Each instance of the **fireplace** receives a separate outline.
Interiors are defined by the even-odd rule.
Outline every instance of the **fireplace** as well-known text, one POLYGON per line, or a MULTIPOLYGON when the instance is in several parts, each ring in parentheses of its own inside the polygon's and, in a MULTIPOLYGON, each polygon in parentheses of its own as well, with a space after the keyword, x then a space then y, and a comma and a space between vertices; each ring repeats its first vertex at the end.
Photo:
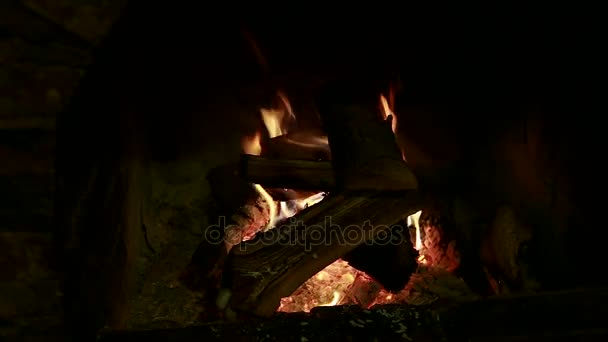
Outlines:
POLYGON ((138 327, 127 323, 128 308, 155 316, 143 323, 170 321, 176 306, 193 307, 185 324, 167 324, 180 327, 222 319, 240 322, 287 313, 312 317, 314 311, 332 306, 368 309, 381 304, 402 308, 445 307, 480 299, 597 284, 593 274, 573 265, 592 268, 571 246, 593 219, 586 197, 589 181, 576 166, 588 159, 570 152, 588 141, 579 124, 551 119, 554 113, 571 111, 578 95, 569 82, 553 82, 544 58, 561 49, 557 46, 539 47, 526 38, 527 32, 508 32, 487 22, 498 42, 486 41, 467 28, 451 30, 447 20, 442 27, 426 32, 393 24, 375 30, 342 28, 334 31, 323 25, 305 30, 266 30, 250 21, 221 23, 222 35, 216 25, 177 19, 174 33, 155 54, 159 38, 144 30, 151 20, 128 12, 102 51, 100 62, 90 71, 72 110, 63 117, 58 172, 65 195, 60 216, 67 228, 63 232, 70 262, 66 284, 70 319, 92 331, 106 324, 113 329, 138 327), (194 298, 191 303, 174 298, 142 304, 139 299, 161 287, 194 298), (77 114, 85 112, 96 118, 89 123, 77 114), (172 264, 171 253, 188 256, 172 264), (163 263, 169 271, 151 276, 163 263), (110 92, 109 100, 99 100, 103 89, 110 92), (80 197, 90 198, 86 205, 78 205, 80 197), (93 318, 85 318, 88 309, 97 312, 93 318), (187 202, 198 191, 206 194, 187 202), (192 43, 203 36, 204 44, 192 43))
POLYGON ((420 185, 407 163, 407 150, 398 146, 398 120, 393 110, 395 91, 388 86, 386 94, 374 94, 370 88, 350 80, 333 86, 317 102, 330 118, 321 113, 317 129, 298 129, 296 115, 287 95, 280 91, 275 95, 275 108, 260 108, 260 129, 241 140, 243 153, 238 164, 226 164, 213 169, 207 177, 218 209, 216 224, 205 228, 202 241, 182 278, 191 289, 204 291, 210 302, 234 317, 239 309, 246 314, 270 316, 275 312, 309 311, 312 307, 352 304, 367 308, 380 303, 430 304, 451 292, 447 299, 463 300, 520 291, 538 291, 540 286, 530 255, 532 231, 509 205, 480 205, 458 194, 446 194, 420 185), (454 215, 470 216, 464 219, 454 215))

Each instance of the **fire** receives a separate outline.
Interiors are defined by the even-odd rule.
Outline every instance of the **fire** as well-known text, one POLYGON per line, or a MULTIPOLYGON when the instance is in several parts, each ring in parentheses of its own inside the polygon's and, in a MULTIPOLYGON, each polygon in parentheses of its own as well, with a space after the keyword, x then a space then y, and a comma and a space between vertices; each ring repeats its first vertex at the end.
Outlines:
POLYGON ((394 113, 391 108, 393 107, 389 102, 385 96, 381 94, 380 97, 380 101, 382 108, 383 117, 386 121, 390 115, 391 116, 392 122, 392 126, 391 126, 393 133, 397 134, 397 119, 394 113))
POLYGON ((320 306, 331 306, 338 305, 342 299, 346 297, 346 293, 360 271, 352 267, 345 261, 339 259, 328 266, 309 279, 303 284, 290 296, 281 299, 281 303, 278 312, 309 312, 312 308, 320 306))
MULTIPOLYGON (((391 128, 393 133, 397 136, 398 130, 397 132, 398 124, 397 118, 392 108, 394 108, 394 95, 393 88, 389 88, 389 95, 388 100, 382 93, 380 96, 380 102, 382 110, 383 119, 386 120, 391 116, 391 128)), ((405 162, 406 160, 405 151, 402 151, 402 157, 405 162)))
MULTIPOLYGON (((259 184, 253 184, 254 188, 266 202, 270 204, 270 219, 264 230, 268 230, 274 228, 277 223, 294 215, 298 212, 321 201, 324 197, 324 193, 318 193, 304 199, 293 200, 289 201, 275 201, 269 193, 259 184)), ((295 122, 296 118, 286 94, 278 91, 277 96, 281 105, 277 108, 263 108, 259 110, 265 127, 270 138, 280 136, 288 133, 288 127, 295 122)), ((242 141, 242 148, 244 153, 255 155, 259 155, 262 153, 261 138, 261 132, 257 131, 252 137, 245 137, 242 141)))
MULTIPOLYGON (((354 282, 357 275, 362 272, 355 269, 343 260, 339 259, 309 279, 303 284, 290 296, 282 299, 278 311, 286 312, 307 311, 317 306, 331 306, 339 304, 346 296, 348 289, 354 282)), ((268 230, 274 228, 276 224, 295 215, 300 211, 321 201, 324 197, 325 193, 318 193, 304 199, 287 201, 275 201, 269 193, 259 184, 253 184, 254 188, 266 202, 270 204, 270 219, 263 230, 268 230)), ((280 106, 276 108, 264 108, 260 110, 261 117, 269 137, 273 138, 287 134, 289 126, 295 122, 296 117, 286 95, 279 91, 278 96, 280 106)), ((259 130, 252 136, 242 139, 242 148, 245 154, 262 155, 261 139, 262 135, 259 130)), ((387 99, 384 95, 380 94, 380 102, 384 119, 392 118, 392 132, 397 134, 397 119, 392 109, 393 105, 392 91, 387 99)), ((407 218, 408 226, 414 225, 416 229, 415 249, 422 252, 424 247, 421 235, 419 220, 422 211, 419 211, 407 218)), ((310 137, 311 143, 328 145, 326 137, 310 137)), ((421 264, 426 264, 423 253, 418 259, 421 264)), ((392 294, 385 294, 384 300, 392 300, 392 294)))
POLYGON ((252 155, 260 155, 262 150, 261 143, 261 136, 260 132, 256 132, 254 136, 248 137, 244 137, 241 144, 244 153, 252 155))
MULTIPOLYGON (((419 211, 409 216, 408 216, 407 220, 408 226, 413 224, 415 228, 415 245, 414 247, 417 251, 422 252, 423 246, 419 221, 422 211, 419 211)), ((427 264, 424 254, 419 254, 418 261, 423 264, 427 264)))
POLYGON ((277 109, 261 109, 261 116, 270 138, 272 138, 283 135, 287 133, 287 127, 291 122, 295 122, 296 117, 286 95, 279 91, 277 95, 281 103, 281 107, 277 109))

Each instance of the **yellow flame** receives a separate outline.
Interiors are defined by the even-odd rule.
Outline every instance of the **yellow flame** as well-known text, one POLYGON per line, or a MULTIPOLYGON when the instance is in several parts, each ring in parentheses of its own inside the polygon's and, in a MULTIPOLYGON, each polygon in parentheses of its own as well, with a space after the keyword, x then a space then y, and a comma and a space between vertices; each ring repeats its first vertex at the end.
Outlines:
POLYGON ((295 114, 294 114, 290 103, 286 95, 279 91, 277 95, 282 105, 280 108, 267 109, 265 108, 260 109, 262 119, 271 139, 272 138, 283 135, 287 133, 287 124, 295 120, 295 114))
MULTIPOLYGON (((419 211, 407 217, 407 221, 408 225, 414 225, 415 229, 415 244, 414 248, 419 252, 423 252, 423 244, 421 236, 421 229, 419 221, 422 211, 419 211)), ((427 264, 424 254, 422 254, 418 257, 418 261, 423 264, 427 264)))
POLYGON ((241 144, 244 153, 252 155, 260 155, 262 150, 261 143, 260 144, 261 136, 260 131, 256 132, 254 136, 248 137, 244 137, 241 144))
POLYGON ((386 121, 390 115, 392 118, 392 126, 391 126, 393 133, 395 133, 396 135, 397 129, 397 119, 387 99, 384 95, 380 94, 380 101, 382 106, 383 112, 383 116, 386 121))

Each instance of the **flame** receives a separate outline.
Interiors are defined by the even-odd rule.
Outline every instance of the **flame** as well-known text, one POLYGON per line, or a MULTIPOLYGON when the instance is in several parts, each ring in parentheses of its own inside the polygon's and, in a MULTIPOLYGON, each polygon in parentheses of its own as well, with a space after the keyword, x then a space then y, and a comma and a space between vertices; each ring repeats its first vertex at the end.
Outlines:
POLYGON ((269 135, 272 138, 283 135, 287 133, 287 127, 290 123, 295 121, 296 118, 288 99, 284 93, 278 92, 277 96, 282 105, 280 108, 274 109, 269 109, 261 108, 261 113, 262 119, 269 135))
POLYGON ((426 261, 424 253, 423 248, 424 246, 422 240, 421 233, 421 229, 419 221, 422 212, 421 210, 409 216, 408 216, 407 220, 408 226, 413 224, 415 228, 415 244, 414 248, 421 253, 417 260, 422 264, 427 264, 427 259, 426 261))
POLYGON ((314 194, 304 199, 299 199, 288 201, 279 201, 279 208, 278 217, 276 221, 280 221, 284 220, 293 216, 300 211, 308 207, 316 204, 320 202, 325 196, 325 194, 321 192, 321 193, 314 194))
POLYGON ((386 121, 390 115, 392 118, 392 125, 391 127, 394 134, 398 133, 397 132, 397 119, 392 109, 391 109, 393 106, 389 104, 389 102, 385 96, 381 94, 380 97, 380 101, 382 108, 383 117, 386 121))
MULTIPOLYGON (((397 136, 397 131, 398 125, 397 118, 392 109, 394 106, 394 93, 392 88, 389 89, 389 100, 382 94, 380 96, 380 102, 382 109, 383 120, 387 120, 389 116, 392 118, 391 125, 392 132, 397 136)), ((405 162, 406 160, 405 151, 402 151, 402 157, 405 162)))
MULTIPOLYGON (((354 283, 356 275, 362 272, 353 268, 346 262, 339 259, 309 279, 296 290, 291 296, 282 298, 278 311, 285 312, 308 311, 312 308, 318 306, 330 306, 337 305, 345 297, 350 286, 354 283)), ((269 205, 270 209, 270 219, 264 228, 265 231, 273 228, 279 223, 295 215, 300 211, 321 201, 324 197, 325 193, 318 193, 304 199, 285 201, 275 201, 269 193, 259 184, 253 184, 254 188, 269 205)), ((269 137, 272 138, 287 134, 289 126, 297 119, 285 94, 279 92, 277 96, 280 104, 277 108, 260 108, 261 117, 269 137)), ((423 251, 424 246, 419 221, 421 210, 407 217, 408 225, 414 225, 416 229, 415 247, 420 253, 418 260, 420 264, 427 264, 423 251)), ((397 131, 397 120, 393 110, 393 95, 390 91, 388 99, 381 93, 380 102, 384 119, 392 118, 391 129, 395 135, 397 131)), ((248 154, 257 155, 262 154, 261 137, 261 132, 257 131, 253 136, 245 137, 242 141, 243 151, 248 154)), ((310 144, 328 144, 326 137, 318 137, 310 136, 310 144)), ((390 302, 394 297, 390 294, 383 294, 384 300, 390 302)))
POLYGON ((414 248, 419 251, 422 247, 423 246, 421 236, 419 221, 422 211, 418 211, 408 217, 408 224, 412 224, 415 226, 416 232, 415 242, 415 246, 414 248))
MULTIPOLYGON (((269 215, 270 219, 264 228, 264 231, 274 228, 276 224, 294 215, 298 212, 321 201, 324 197, 324 193, 318 193, 304 199, 285 201, 275 201, 269 193, 259 184, 252 184, 259 194, 269 205, 270 211, 269 215)), ((287 134, 289 125, 295 122, 296 118, 291 105, 286 95, 281 92, 276 93, 280 103, 279 108, 264 108, 260 109, 260 113, 267 132, 271 138, 287 134)), ((255 155, 259 155, 262 153, 261 140, 261 132, 257 131, 253 136, 243 138, 241 145, 244 153, 255 155)), ((327 142, 321 137, 319 137, 320 141, 327 142)))
POLYGON ((262 150, 261 143, 261 135, 259 131, 252 136, 243 138, 241 144, 243 152, 247 154, 254 155, 260 155, 262 150))

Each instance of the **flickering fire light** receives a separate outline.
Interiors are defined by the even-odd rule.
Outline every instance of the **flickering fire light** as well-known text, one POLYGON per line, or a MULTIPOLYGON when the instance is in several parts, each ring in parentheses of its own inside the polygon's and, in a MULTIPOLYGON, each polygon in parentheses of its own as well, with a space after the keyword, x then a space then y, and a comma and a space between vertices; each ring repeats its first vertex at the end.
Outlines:
MULTIPOLYGON (((353 283, 357 275, 361 272, 352 267, 345 261, 338 259, 301 285, 291 296, 283 298, 278 311, 286 312, 307 311, 317 306, 330 306, 337 305, 345 296, 347 290, 353 283)), ((325 193, 317 193, 304 199, 285 201, 275 201, 265 188, 259 184, 253 184, 254 188, 265 201, 270 204, 270 219, 264 229, 266 231, 272 229, 279 223, 295 215, 305 208, 316 204, 323 200, 325 193)), ((280 91, 277 95, 281 106, 277 108, 266 108, 260 110, 261 117, 267 132, 270 138, 281 136, 288 133, 288 127, 295 123, 296 117, 286 95, 280 91)), ((262 134, 259 130, 252 137, 245 137, 242 141, 243 151, 248 154, 257 155, 262 154, 261 138, 262 134)), ((418 260, 422 265, 427 263, 422 253, 424 245, 421 236, 419 220, 422 211, 418 212, 408 217, 408 225, 414 224, 416 231, 415 249, 419 251, 421 255, 418 260)), ((384 120, 392 116, 391 127, 393 133, 397 134, 397 121, 390 102, 384 95, 380 95, 380 104, 384 120)), ((310 137, 309 142, 328 145, 327 139, 323 137, 310 137)), ((384 294, 383 301, 391 301, 392 294, 384 294)))

